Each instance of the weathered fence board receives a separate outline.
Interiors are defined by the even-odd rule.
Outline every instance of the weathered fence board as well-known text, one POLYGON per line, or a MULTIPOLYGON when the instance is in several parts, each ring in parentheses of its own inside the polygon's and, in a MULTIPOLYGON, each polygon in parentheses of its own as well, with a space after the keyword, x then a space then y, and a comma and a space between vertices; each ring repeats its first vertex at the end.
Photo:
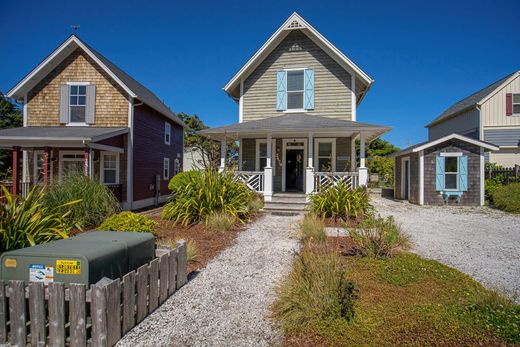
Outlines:
POLYGON ((149 286, 149 313, 153 312, 158 306, 159 286, 158 287, 159 273, 159 263, 158 259, 155 259, 150 262, 149 269, 149 277, 150 281, 149 286))
POLYGON ((65 346, 65 305, 64 284, 62 283, 56 282, 54 283, 49 283, 49 335, 50 345, 55 346, 65 346))
POLYGON ((90 290, 83 284, 65 284, 57 282, 46 284, 38 282, 32 282, 26 285, 24 281, 0 281, 0 343, 25 346, 28 342, 33 346, 62 346, 69 345, 73 347, 100 346, 113 346, 126 333, 153 311, 173 293, 187 281, 187 263, 185 242, 179 242, 175 250, 157 250, 156 254, 158 258, 125 275, 122 279, 111 280, 105 279, 92 286, 90 290))
POLYGON ((73 347, 82 347, 87 345, 86 326, 86 286, 83 284, 70 284, 69 295, 70 296, 69 303, 70 338, 70 345, 73 347))
POLYGON ((135 271, 132 271, 124 276, 123 277, 123 324, 122 329, 123 335, 130 330, 135 326, 135 316, 134 312, 135 308, 135 289, 136 291, 135 271))
POLYGON ((29 284, 29 311, 30 323, 31 345, 34 346, 46 346, 46 324, 45 301, 44 299, 45 295, 45 287, 43 283, 33 282, 29 284))
POLYGON ((25 289, 23 281, 16 280, 9 282, 8 290, 9 296, 9 313, 11 329, 11 335, 12 343, 19 346, 26 346, 26 312, 25 289))

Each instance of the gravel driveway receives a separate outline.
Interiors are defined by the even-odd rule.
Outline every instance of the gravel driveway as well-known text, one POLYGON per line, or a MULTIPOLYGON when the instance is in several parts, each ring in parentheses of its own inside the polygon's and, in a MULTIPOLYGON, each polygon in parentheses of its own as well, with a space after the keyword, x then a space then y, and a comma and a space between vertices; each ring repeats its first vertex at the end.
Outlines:
POLYGON ((476 279, 488 287, 503 292, 520 302, 520 216, 508 214, 503 212, 485 207, 429 206, 419 206, 404 202, 386 199, 373 195, 372 200, 375 207, 381 215, 393 215, 405 232, 411 236, 413 243, 413 250, 420 255, 437 260, 443 263, 454 267, 476 279))
POLYGON ((294 253, 298 246, 298 241, 289 236, 293 228, 297 226, 300 216, 286 217, 266 215, 249 226, 247 230, 240 233, 234 245, 225 250, 210 262, 198 275, 171 297, 153 313, 131 331, 119 342, 117 346, 271 346, 281 343, 282 335, 268 318, 274 297, 273 287, 290 271, 294 253))

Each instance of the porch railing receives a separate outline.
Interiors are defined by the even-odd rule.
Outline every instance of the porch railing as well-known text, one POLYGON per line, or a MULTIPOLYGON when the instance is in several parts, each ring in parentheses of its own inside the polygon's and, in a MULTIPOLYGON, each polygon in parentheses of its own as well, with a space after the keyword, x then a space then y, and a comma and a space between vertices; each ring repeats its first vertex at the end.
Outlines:
POLYGON ((335 186, 340 182, 346 183, 349 189, 354 189, 358 187, 359 183, 359 176, 358 172, 314 172, 314 187, 316 192, 319 192, 331 186, 335 186))
POLYGON ((236 179, 237 179, 243 182, 252 190, 258 192, 264 192, 265 176, 263 171, 235 171, 234 175, 236 179))

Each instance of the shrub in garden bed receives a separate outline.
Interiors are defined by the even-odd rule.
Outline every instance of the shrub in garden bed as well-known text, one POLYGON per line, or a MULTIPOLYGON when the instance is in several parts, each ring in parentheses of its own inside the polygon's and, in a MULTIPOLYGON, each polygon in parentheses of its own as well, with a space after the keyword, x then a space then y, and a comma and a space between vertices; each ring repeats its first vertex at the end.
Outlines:
POLYGON ((57 181, 50 185, 45 195, 44 206, 51 209, 55 209, 60 213, 64 213, 70 211, 69 218, 83 228, 87 228, 99 225, 108 217, 120 211, 119 203, 111 191, 103 184, 98 180, 90 179, 82 175, 76 174, 65 177, 60 181, 57 181), (66 202, 80 200, 80 202, 71 206, 65 206, 66 202))
POLYGON ((306 214, 303 219, 300 225, 301 237, 302 241, 306 243, 312 242, 322 244, 326 241, 327 237, 325 230, 325 226, 323 220, 314 214, 306 214))
POLYGON ((18 196, 12 196, 8 190, 2 186, 0 194, 6 199, 5 203, 0 203, 0 253, 44 243, 58 239, 67 238, 72 228, 76 227, 69 217, 71 211, 61 212, 57 210, 67 210, 79 202, 71 201, 55 208, 47 208, 43 205, 45 193, 35 186, 25 198, 18 196))
POLYGON ((172 196, 168 202, 164 207, 162 217, 169 220, 186 225, 196 222, 205 221, 211 213, 220 212, 227 214, 233 217, 238 221, 243 222, 247 219, 250 213, 250 204, 256 194, 251 191, 244 183, 235 179, 232 172, 228 170, 221 172, 211 169, 203 171, 197 171, 184 175, 176 180, 172 179, 169 186, 172 191, 172 196))
POLYGON ((137 232, 147 232, 154 233, 157 222, 154 220, 142 214, 125 211, 116 215, 114 215, 106 219, 98 228, 98 230, 107 231, 137 232))
POLYGON ((344 220, 360 218, 370 211, 371 207, 369 203, 369 196, 367 190, 362 187, 355 189, 351 189, 346 183, 340 182, 334 186, 330 186, 323 191, 312 196, 310 202, 310 210, 314 213, 321 217, 331 218, 344 220))
POLYGON ((356 252, 364 256, 379 257, 391 257, 399 250, 408 248, 409 244, 409 237, 402 232, 391 216, 385 218, 372 214, 368 214, 358 226, 354 228, 348 228, 348 232, 350 237, 356 246, 355 248, 356 252))
POLYGON ((494 190, 492 194, 493 205, 498 208, 507 212, 516 213, 520 213, 520 183, 511 183, 511 184, 499 187, 494 190))
POLYGON ((232 229, 236 222, 236 218, 228 214, 220 212, 211 212, 206 219, 206 225, 210 230, 219 232, 228 231, 232 229))

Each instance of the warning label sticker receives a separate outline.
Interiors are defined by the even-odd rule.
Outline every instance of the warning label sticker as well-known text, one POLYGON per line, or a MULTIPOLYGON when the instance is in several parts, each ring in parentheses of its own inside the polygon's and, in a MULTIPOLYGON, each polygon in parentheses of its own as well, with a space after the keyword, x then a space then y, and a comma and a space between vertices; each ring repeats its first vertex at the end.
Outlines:
POLYGON ((36 282, 42 282, 46 283, 53 282, 54 280, 54 268, 51 266, 46 266, 43 264, 31 264, 29 267, 29 281, 36 282))
POLYGON ((77 275, 81 274, 81 265, 80 261, 76 260, 56 260, 56 272, 60 274, 66 274, 77 275))

